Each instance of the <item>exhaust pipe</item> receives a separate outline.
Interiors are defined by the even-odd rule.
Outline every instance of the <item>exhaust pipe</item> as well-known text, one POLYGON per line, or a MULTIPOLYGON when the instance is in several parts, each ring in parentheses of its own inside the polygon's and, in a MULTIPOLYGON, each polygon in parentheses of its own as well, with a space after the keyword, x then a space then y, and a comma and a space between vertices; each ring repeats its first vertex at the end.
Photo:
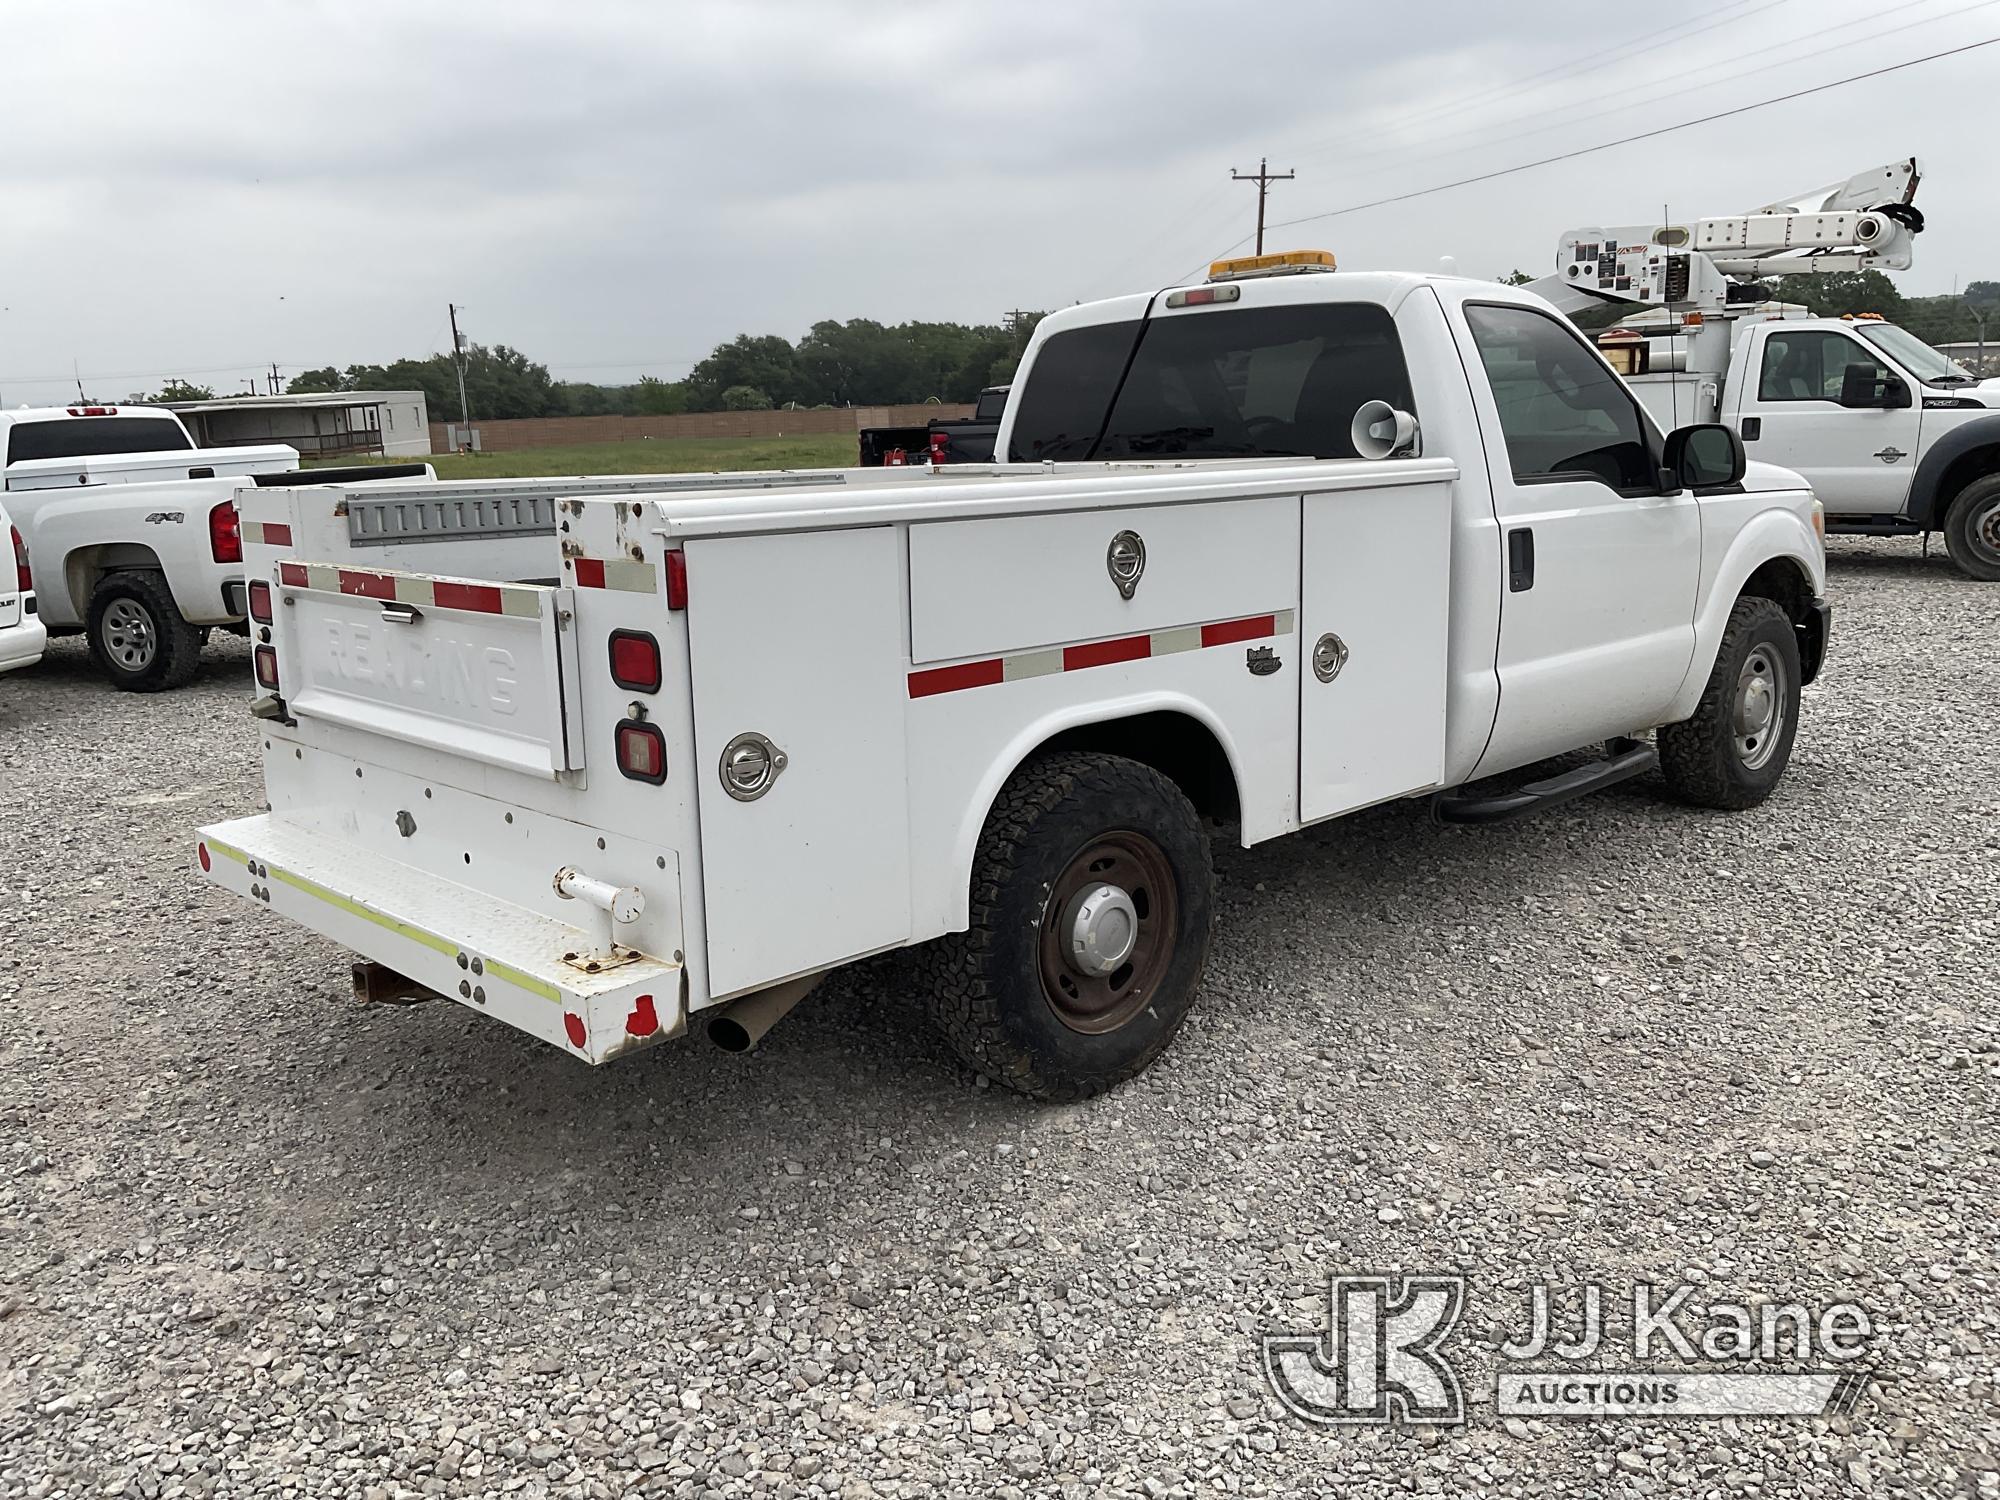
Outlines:
POLYGON ((742 997, 720 1009, 707 1023, 706 1032, 709 1040, 724 1051, 741 1054, 752 1050, 767 1032, 813 990, 823 976, 823 971, 793 979, 742 997))

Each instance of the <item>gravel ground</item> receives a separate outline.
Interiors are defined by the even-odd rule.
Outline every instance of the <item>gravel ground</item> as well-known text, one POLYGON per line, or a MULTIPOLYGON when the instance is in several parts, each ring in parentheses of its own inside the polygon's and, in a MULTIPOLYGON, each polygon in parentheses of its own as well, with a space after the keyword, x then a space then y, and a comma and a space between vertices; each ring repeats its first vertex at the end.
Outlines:
POLYGON ((191 826, 258 803, 242 643, 229 640, 192 689, 150 699, 96 683, 73 641, 0 693, 0 1496, 787 1495, 2000 1494, 1995 1156, 2000 845, 1995 589, 1971 584, 1909 544, 1836 543, 1837 645, 1827 679, 1810 690, 1790 780, 1765 809, 1732 818, 1666 806, 1640 783, 1501 831, 1439 830, 1414 805, 1387 808, 1254 851, 1223 849, 1224 915, 1205 998, 1177 1046, 1146 1078, 1082 1107, 1036 1108, 958 1072, 927 1032, 904 959, 843 975, 745 1060, 682 1042, 598 1072, 448 1004, 363 1012, 344 996, 345 955, 190 874, 191 826), (1868 1393, 1851 1419, 1501 1423, 1492 1415, 1491 1332, 1516 1324, 1526 1285, 1701 1281, 1705 1296, 1864 1302, 1880 1320, 1868 1393), (1463 1429, 1315 1429, 1286 1417, 1258 1375, 1257 1333, 1319 1326, 1328 1271, 1461 1270, 1473 1279, 1460 1356, 1474 1408, 1463 1429))

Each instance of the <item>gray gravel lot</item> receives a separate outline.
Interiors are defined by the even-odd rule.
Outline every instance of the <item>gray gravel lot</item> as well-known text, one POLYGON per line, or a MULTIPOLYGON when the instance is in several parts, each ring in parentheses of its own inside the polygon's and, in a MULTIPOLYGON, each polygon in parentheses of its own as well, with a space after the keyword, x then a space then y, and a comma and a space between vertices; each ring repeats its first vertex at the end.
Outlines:
POLYGON ((1835 544, 1836 652, 1809 699, 1790 779, 1765 809, 1731 818, 1663 804, 1643 782, 1501 831, 1442 830, 1400 805, 1249 852, 1223 848, 1224 917, 1205 998, 1175 1049, 1144 1079, 1085 1106, 1037 1108, 960 1074, 928 1032, 902 958, 842 975, 745 1060, 680 1042, 599 1072, 449 1004, 364 1012, 345 998, 345 955, 191 874, 192 827, 259 803, 243 644, 230 640, 189 691, 141 699, 99 685, 74 641, 0 690, 0 1495, 723 1495, 2000 1494, 1995 1152, 2000 1013, 2000 594, 1901 543, 1835 544), (1865 1302, 1882 1324, 1860 1410, 1832 1421, 1498 1422, 1491 1412, 1490 1331, 1512 1323, 1530 1282, 1701 1281, 1715 1295, 1865 1302), (1330 1270, 1463 1270, 1473 1278, 1463 1363, 1476 1406, 1464 1429, 1315 1429, 1286 1418, 1258 1376, 1257 1333, 1318 1326, 1330 1270))

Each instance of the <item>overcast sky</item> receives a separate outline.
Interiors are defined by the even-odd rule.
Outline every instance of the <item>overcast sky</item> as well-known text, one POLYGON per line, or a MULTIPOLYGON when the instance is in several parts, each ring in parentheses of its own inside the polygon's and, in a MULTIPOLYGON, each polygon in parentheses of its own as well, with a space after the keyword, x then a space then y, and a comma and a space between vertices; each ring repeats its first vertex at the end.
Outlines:
MULTIPOLYGON (((275 360, 284 373, 445 350, 445 303, 458 301, 469 337, 518 347, 567 380, 678 376, 717 342, 744 331, 797 337, 820 318, 995 320, 1008 308, 1049 308, 1181 279, 1249 234, 1256 195, 1230 168, 1298 171, 1271 193, 1274 221, 1336 209, 1617 139, 2000 34, 2000 0, 1697 0, 1675 7, 1476 0, 1172 3, 1168 0, 1012 0, 1004 5, 770 0, 476 0, 263 0, 7 0, 0 15, 0 402, 73 399, 73 364, 93 397, 118 397, 176 375, 231 393, 275 360)), ((1915 152, 1928 172, 1918 201, 1932 220, 1902 289, 1920 295, 2000 272, 1990 106, 2000 80, 2000 45, 1499 180, 1274 231, 1271 248, 1325 246, 1348 268, 1432 268, 1448 253, 1468 275, 1547 270, 1561 229, 1739 210, 1915 152)))

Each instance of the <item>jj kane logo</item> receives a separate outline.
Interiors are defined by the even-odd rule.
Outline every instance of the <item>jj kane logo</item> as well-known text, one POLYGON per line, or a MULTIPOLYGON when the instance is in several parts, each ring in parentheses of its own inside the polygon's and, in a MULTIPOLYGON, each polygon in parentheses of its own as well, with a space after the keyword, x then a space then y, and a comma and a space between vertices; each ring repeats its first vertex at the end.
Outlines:
MULTIPOLYGON (((1620 1307, 1622 1341, 1614 1344, 1605 1313, 1616 1302, 1601 1285, 1586 1283, 1566 1297, 1543 1283, 1529 1288, 1515 1338, 1499 1347, 1493 1405, 1496 1415, 1542 1417, 1824 1415, 1853 1411, 1870 1378, 1867 1370, 1839 1368, 1863 1356, 1873 1331, 1872 1319, 1859 1304, 1835 1302, 1815 1311, 1798 1304, 1695 1304, 1697 1287, 1634 1285, 1620 1307), (1725 1366, 1720 1370, 1685 1368, 1696 1362, 1725 1366)), ((1451 1340, 1469 1301, 1467 1279, 1453 1274, 1330 1275, 1325 1328, 1263 1338, 1265 1376, 1284 1407, 1303 1420, 1324 1425, 1420 1422, 1457 1426, 1466 1420, 1466 1399, 1451 1340)))

